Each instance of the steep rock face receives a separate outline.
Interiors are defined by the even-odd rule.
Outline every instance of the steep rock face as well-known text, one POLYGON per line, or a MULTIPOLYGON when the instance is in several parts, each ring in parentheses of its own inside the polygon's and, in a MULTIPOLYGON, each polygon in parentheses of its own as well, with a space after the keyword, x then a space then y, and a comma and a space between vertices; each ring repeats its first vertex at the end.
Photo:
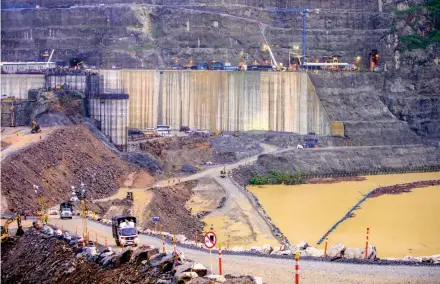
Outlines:
MULTIPOLYGON (((39 0, 37 4, 42 6, 38 9, 2 9, 2 56, 5 61, 40 59, 41 52, 46 49, 55 48, 54 61, 66 60, 75 56, 83 58, 88 64, 103 67, 137 67, 152 68, 169 66, 177 57, 184 64, 189 59, 205 61, 213 59, 229 61, 236 65, 242 57, 248 61, 268 59, 269 55, 258 48, 264 42, 261 33, 257 26, 260 21, 267 25, 265 33, 278 60, 287 64, 289 50, 296 44, 301 46, 302 16, 298 13, 274 13, 267 10, 273 8, 321 8, 320 13, 308 13, 307 20, 308 51, 312 58, 335 53, 341 53, 346 61, 352 62, 355 56, 367 54, 369 49, 377 47, 386 54, 386 44, 384 36, 388 33, 391 23, 391 14, 380 12, 377 1, 371 0, 345 1, 341 0, 323 1, 272 1, 250 0, 239 2, 231 0, 219 0, 215 1, 199 0, 188 1, 183 5, 177 5, 172 1, 142 1, 137 4, 123 0, 117 1, 49 1, 39 0)), ((17 5, 17 1, 6 0, 1 5, 17 5)))
POLYGON ((431 46, 425 50, 420 49, 410 52, 406 52, 400 57, 401 63, 400 69, 391 71, 387 76, 384 92, 381 98, 395 116, 400 119, 407 122, 416 133, 422 136, 436 138, 440 138, 440 67, 437 62, 440 55, 440 44, 431 46))
POLYGON ((293 150, 277 154, 268 154, 260 155, 257 161, 257 169, 262 172, 266 172, 272 170, 294 172, 298 170, 307 175, 314 174, 340 174, 349 173, 354 174, 377 171, 391 171, 411 168, 428 167, 440 167, 440 152, 438 148, 434 147, 410 147, 382 146, 373 148, 357 147, 348 147, 336 149, 321 149, 316 151, 293 150), (319 163, 312 163, 309 161, 319 161, 319 163))
POLYGON ((385 82, 383 74, 368 72, 357 72, 355 73, 331 73, 311 74, 310 76, 315 86, 317 93, 331 120, 340 121, 344 122, 345 136, 349 138, 352 145, 383 145, 416 144, 420 142, 419 137, 412 131, 407 123, 396 117, 382 101, 384 97, 383 90, 385 82))

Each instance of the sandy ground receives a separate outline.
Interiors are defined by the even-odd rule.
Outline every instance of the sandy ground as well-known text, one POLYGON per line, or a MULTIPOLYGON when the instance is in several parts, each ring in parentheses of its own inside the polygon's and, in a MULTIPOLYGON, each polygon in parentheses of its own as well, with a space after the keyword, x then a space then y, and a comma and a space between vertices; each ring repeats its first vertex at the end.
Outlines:
POLYGON ((215 182, 215 179, 211 178, 205 178, 200 181, 196 187, 192 189, 193 193, 190 200, 186 203, 186 207, 191 211, 194 216, 201 212, 206 211, 211 211, 216 210, 220 203, 223 197, 226 197, 226 192, 219 184, 215 182))
POLYGON ((361 247, 366 244, 364 243, 365 233, 365 228, 370 227, 370 242, 376 246, 380 256, 392 257, 396 257, 400 258, 410 254, 414 256, 426 256, 440 253, 440 186, 434 186, 426 188, 415 188, 411 192, 398 195, 383 195, 379 197, 367 199, 361 206, 361 210, 355 210, 356 216, 345 221, 332 233, 331 238, 333 242, 340 242, 353 247, 361 247))
MULTIPOLYGON (((438 279, 440 279, 440 270, 436 267, 385 266, 375 265, 361 265, 326 262, 304 261, 300 261, 300 275, 302 284, 327 284, 331 283, 358 284, 400 284, 404 283, 409 284, 439 284, 438 279)), ((223 274, 242 275, 247 274, 262 277, 264 282, 270 284, 293 283, 293 277, 294 259, 272 259, 264 257, 254 257, 235 255, 227 255, 223 254, 223 274)), ((214 273, 218 271, 218 265, 217 256, 213 254, 211 260, 208 251, 199 251, 178 247, 178 249, 184 252, 185 257, 201 263, 209 268, 212 265, 214 273)), ((99 232, 98 241, 101 242, 107 238, 108 243, 116 252, 121 249, 116 247, 111 234, 111 227, 106 226, 94 222, 88 221, 88 228, 90 232, 90 238, 95 238, 95 232, 99 232)), ((74 232, 76 228, 81 229, 81 220, 75 217, 73 220, 52 220, 63 224, 63 227, 74 232)), ((160 239, 153 238, 145 235, 140 235, 140 243, 152 245, 161 248, 162 244, 160 239)), ((166 243, 166 250, 172 251, 172 245, 166 243)))
MULTIPOLYGON (((142 224, 144 219, 143 214, 146 207, 153 198, 153 192, 150 186, 154 183, 155 179, 145 171, 139 172, 134 172, 128 175, 127 179, 124 183, 124 187, 120 188, 117 193, 109 197, 101 199, 94 200, 94 202, 107 201, 117 199, 125 199, 128 191, 133 192, 133 206, 132 211, 134 216, 138 218, 138 223, 142 224)), ((107 213, 107 215, 117 215, 121 213, 124 207, 118 206, 112 206, 107 213)))
POLYGON ((30 133, 31 129, 30 127, 5 127, 3 132, 1 134, 1 141, 10 145, 1 150, 1 159, 2 161, 9 155, 34 143, 38 142, 43 139, 47 138, 49 134, 61 126, 54 126, 52 127, 44 127, 41 133, 35 134, 30 133))
MULTIPOLYGON (((290 242, 297 243, 303 239, 311 244, 315 245, 319 238, 336 222, 366 193, 379 186, 390 185, 425 180, 440 179, 440 173, 415 173, 411 174, 367 176, 365 181, 344 182, 333 184, 310 184, 291 186, 280 185, 264 186, 251 186, 247 188, 256 195, 268 214, 274 222, 288 238, 290 242)), ((355 226, 356 233, 351 234, 354 230, 350 230, 350 235, 341 233, 338 237, 332 234, 329 238, 329 245, 340 242, 349 245, 364 246, 366 227, 370 226, 371 230, 376 230, 366 221, 355 226)), ((380 242, 372 240, 372 244, 377 245, 379 257, 389 257, 386 247, 379 246, 380 242)), ((402 224, 397 223, 401 218, 392 219, 392 215, 387 215, 390 217, 388 226, 405 226, 406 222, 402 224)), ((393 213, 385 204, 381 211, 381 216, 393 213)), ((398 196, 386 196, 387 200, 398 200, 398 196)), ((354 212, 359 216, 364 214, 360 209, 354 212)), ((350 224, 355 224, 357 217, 350 219, 350 224)), ((400 254, 407 255, 407 249, 404 250, 400 254)), ((431 222, 436 222, 434 218, 430 218, 431 222)), ((376 204, 383 196, 377 198, 376 204)), ((420 199, 428 200, 429 196, 420 199)), ((439 200, 438 195, 436 200, 438 205, 439 200)), ((440 235, 436 235, 439 240, 440 235)), ((428 240, 432 236, 427 236, 428 240)), ((368 205, 362 205, 363 208, 368 205)))

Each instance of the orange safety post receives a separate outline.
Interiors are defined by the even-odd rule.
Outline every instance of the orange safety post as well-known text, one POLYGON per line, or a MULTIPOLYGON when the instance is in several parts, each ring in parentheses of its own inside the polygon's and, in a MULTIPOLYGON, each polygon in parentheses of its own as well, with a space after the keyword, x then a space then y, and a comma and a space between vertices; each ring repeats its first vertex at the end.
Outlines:
POLYGON ((173 237, 173 242, 174 252, 177 253, 176 242, 176 238, 174 234, 173 237))
POLYGON ((326 237, 325 242, 324 253, 324 257, 327 257, 327 253, 328 241, 328 237, 326 237))
POLYGON ((228 234, 227 248, 229 251, 230 245, 230 234, 228 234))
POLYGON ((369 228, 367 228, 366 239, 365 254, 365 258, 368 258, 368 250, 369 234, 369 228))
POLYGON ((218 250, 219 258, 219 275, 222 275, 222 256, 221 245, 219 245, 219 252, 218 250))
POLYGON ((299 284, 299 251, 297 251, 295 255, 295 284, 299 284))
POLYGON ((165 254, 166 251, 165 246, 165 238, 163 234, 162 237, 162 250, 165 254))

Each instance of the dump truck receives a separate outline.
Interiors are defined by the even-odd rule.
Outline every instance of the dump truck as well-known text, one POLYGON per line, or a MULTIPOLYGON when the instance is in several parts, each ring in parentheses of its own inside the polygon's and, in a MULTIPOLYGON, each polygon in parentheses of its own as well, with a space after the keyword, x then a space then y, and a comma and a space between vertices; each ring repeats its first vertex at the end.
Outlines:
POLYGON ((73 213, 73 207, 72 203, 68 202, 64 202, 60 204, 59 212, 60 216, 60 219, 68 218, 72 219, 73 213))
POLYGON ((132 216, 116 216, 112 218, 112 230, 113 236, 117 245, 122 247, 127 246, 138 246, 139 242, 138 232, 136 228, 136 217, 132 216))

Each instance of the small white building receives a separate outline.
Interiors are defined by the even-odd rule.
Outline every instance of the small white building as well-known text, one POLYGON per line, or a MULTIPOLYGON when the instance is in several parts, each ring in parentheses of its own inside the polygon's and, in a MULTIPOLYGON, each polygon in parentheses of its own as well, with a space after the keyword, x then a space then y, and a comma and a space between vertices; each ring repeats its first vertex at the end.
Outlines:
POLYGON ((55 68, 56 65, 55 62, 0 62, 2 72, 11 74, 24 72, 33 71, 40 71, 43 73, 45 69, 55 68))

